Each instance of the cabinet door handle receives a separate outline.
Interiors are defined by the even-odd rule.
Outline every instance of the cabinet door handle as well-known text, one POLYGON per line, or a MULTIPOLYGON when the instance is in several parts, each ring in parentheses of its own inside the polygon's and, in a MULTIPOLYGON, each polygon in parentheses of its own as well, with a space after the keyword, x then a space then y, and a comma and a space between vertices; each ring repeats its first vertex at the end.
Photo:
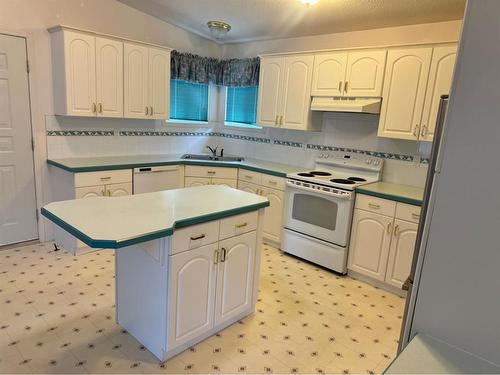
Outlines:
POLYGON ((421 127, 417 124, 416 123, 413 134, 416 138, 418 138, 419 132, 419 127, 421 127))
POLYGON ((413 213, 411 214, 414 219, 419 220, 420 218, 420 214, 413 213))
POLYGON ((106 190, 101 190, 101 194, 102 196, 106 196, 106 190))
POLYGON ((216 248, 216 250, 214 250, 214 264, 217 264, 219 261, 219 252, 216 248))
POLYGON ((338 88, 339 93, 343 92, 342 91, 342 81, 339 81, 338 88))
POLYGON ((221 257, 220 261, 223 262, 225 262, 226 258, 226 250, 227 249, 223 248, 221 250, 221 257))
POLYGON ((382 207, 378 204, 372 203, 368 203, 368 206, 371 208, 375 209, 379 209, 382 207))
POLYGON ((422 138, 425 137, 425 136, 427 132, 427 125, 423 125, 421 130, 421 134, 420 134, 422 138))
POLYGON ((280 118, 280 126, 284 125, 283 124, 283 117, 285 116, 281 115, 280 118))
POLYGON ((278 125, 278 115, 276 115, 275 121, 275 125, 278 125))
POLYGON ((392 222, 389 222, 387 226, 387 234, 391 234, 392 232, 392 222))
POLYGON ((147 105, 145 108, 145 115, 148 116, 149 114, 149 108, 147 105))
POLYGON ((102 103, 99 103, 98 106, 99 113, 102 114, 103 112, 103 107, 102 103))
POLYGON ((344 92, 347 93, 348 89, 348 81, 346 81, 344 85, 344 92))
POLYGON ((154 111, 153 106, 150 106, 150 116, 153 116, 154 115, 154 111))
POLYGON ((190 239, 193 240, 197 240, 205 238, 206 235, 205 234, 201 234, 197 236, 191 236, 190 239))
POLYGON ((107 190, 108 197, 111 197, 111 191, 109 190, 107 190))
POLYGON ((92 111, 93 113, 97 113, 97 108, 96 103, 92 103, 92 111))
POLYGON ((235 227, 239 229, 246 227, 248 224, 249 223, 245 222, 241 224, 236 224, 235 227))
POLYGON ((399 225, 396 225, 394 228, 394 237, 398 237, 399 233, 399 225))

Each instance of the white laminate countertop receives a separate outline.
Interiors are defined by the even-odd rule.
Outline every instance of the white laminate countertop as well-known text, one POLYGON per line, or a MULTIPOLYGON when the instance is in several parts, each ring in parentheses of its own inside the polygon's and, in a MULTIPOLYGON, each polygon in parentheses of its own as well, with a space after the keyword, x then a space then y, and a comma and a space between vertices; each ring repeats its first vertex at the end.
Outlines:
POLYGON ((412 186, 381 181, 360 186, 355 190, 359 193, 378 197, 398 201, 404 203, 421 206, 423 201, 424 189, 422 188, 412 186))
POLYGON ((49 203, 41 209, 43 215, 91 247, 98 248, 117 248, 166 236, 171 235, 176 228, 192 225, 259 209, 269 205, 267 198, 224 186, 209 185, 119 197, 97 197, 49 203))

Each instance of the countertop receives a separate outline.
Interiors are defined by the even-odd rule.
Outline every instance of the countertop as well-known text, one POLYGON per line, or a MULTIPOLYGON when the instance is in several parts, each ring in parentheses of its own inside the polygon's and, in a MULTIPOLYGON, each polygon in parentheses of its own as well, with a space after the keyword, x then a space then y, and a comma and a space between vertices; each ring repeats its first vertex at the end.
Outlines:
POLYGON ((172 235, 175 229, 256 210, 270 205, 267 198, 224 186, 209 185, 119 197, 97 197, 49 203, 41 209, 42 214, 59 226, 91 247, 96 248, 119 248, 167 236, 172 235))
POLYGON ((230 167, 239 168, 264 173, 281 177, 286 177, 286 174, 303 170, 304 168, 254 159, 246 159, 242 162, 203 161, 188 159, 181 159, 179 155, 131 155, 129 156, 116 156, 94 157, 76 158, 54 159, 48 159, 47 163, 73 173, 95 171, 119 169, 128 169, 142 167, 169 165, 196 165, 230 167))
POLYGON ((374 182, 376 183, 367 184, 356 188, 356 192, 367 195, 369 195, 400 202, 418 206, 421 206, 423 201, 424 189, 412 186, 385 182, 374 182))
POLYGON ((469 353, 426 335, 419 334, 413 338, 403 351, 391 364, 384 373, 387 374, 452 374, 475 373, 500 373, 500 368, 491 363, 487 362, 476 357, 469 353))

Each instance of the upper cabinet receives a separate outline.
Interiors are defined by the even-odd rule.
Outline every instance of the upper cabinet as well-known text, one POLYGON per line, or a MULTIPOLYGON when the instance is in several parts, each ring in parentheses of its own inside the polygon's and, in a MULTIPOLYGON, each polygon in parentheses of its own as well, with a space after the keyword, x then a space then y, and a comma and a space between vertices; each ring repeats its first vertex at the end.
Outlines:
POLYGON ((378 135, 384 137, 414 140, 432 140, 439 102, 441 95, 449 94, 456 55, 456 45, 447 45, 449 46, 404 48, 390 50, 388 54, 378 135))
POLYGON ((163 49, 139 43, 135 44, 126 42, 117 38, 100 36, 95 34, 62 27, 56 27, 51 29, 54 90, 54 100, 55 114, 60 115, 98 117, 118 117, 153 119, 168 119, 169 115, 170 53, 170 49, 163 49))
POLYGON ((374 97, 381 96, 387 50, 365 50, 345 52, 335 52, 315 55, 314 64, 313 79, 311 93, 312 96, 336 96, 359 97, 374 97))
POLYGON ((316 129, 321 126, 314 120, 310 110, 311 96, 311 87, 314 57, 310 55, 290 55, 292 56, 266 57, 261 58, 257 120, 260 125, 298 130, 309 130, 316 129))

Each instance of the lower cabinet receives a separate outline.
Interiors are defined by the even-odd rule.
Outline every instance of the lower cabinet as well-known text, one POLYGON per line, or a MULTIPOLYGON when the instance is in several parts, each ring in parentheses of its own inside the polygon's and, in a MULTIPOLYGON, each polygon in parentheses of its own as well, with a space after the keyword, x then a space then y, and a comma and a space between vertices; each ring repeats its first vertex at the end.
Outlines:
POLYGON ((373 197, 357 195, 349 248, 348 267, 352 274, 358 274, 377 281, 382 286, 388 286, 400 289, 410 273, 411 269, 420 213, 420 207, 373 197))
POLYGON ((238 187, 237 186, 237 181, 232 179, 220 178, 197 177, 185 177, 185 187, 189 187, 209 185, 222 185, 234 188, 238 187))

